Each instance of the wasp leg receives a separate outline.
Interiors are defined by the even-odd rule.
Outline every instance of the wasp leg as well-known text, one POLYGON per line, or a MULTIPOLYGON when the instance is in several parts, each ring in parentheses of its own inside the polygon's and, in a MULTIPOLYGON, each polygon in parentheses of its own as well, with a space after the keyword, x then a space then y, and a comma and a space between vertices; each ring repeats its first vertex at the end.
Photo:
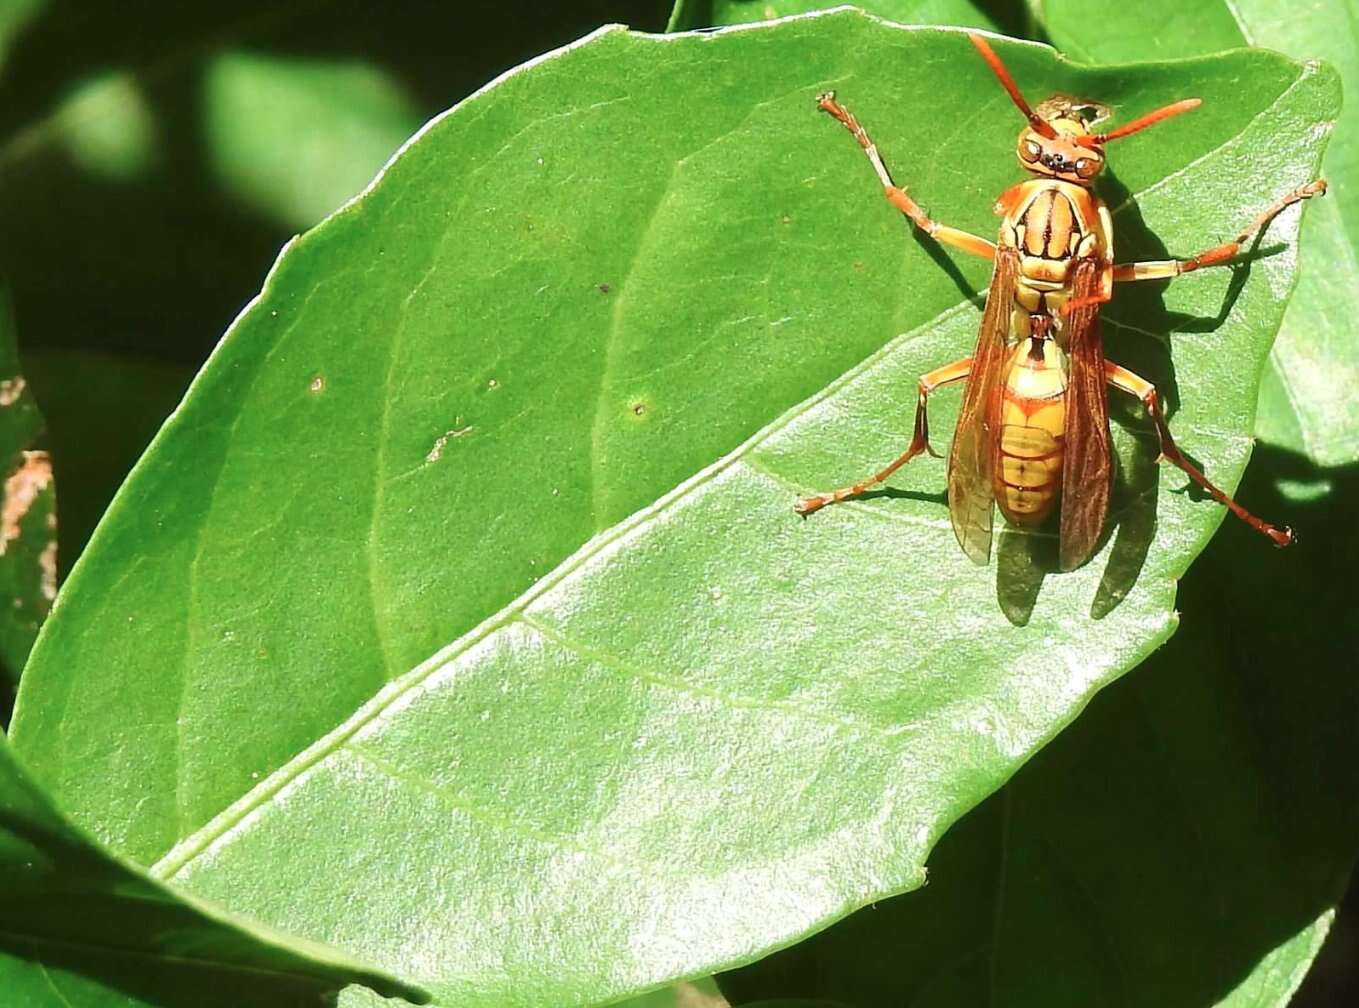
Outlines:
POLYGON ((1259 215, 1236 238, 1184 260, 1153 261, 1118 265, 1114 269, 1114 279, 1121 282, 1126 281, 1173 278, 1202 267, 1220 265, 1236 257, 1247 242, 1266 227, 1272 219, 1290 205, 1325 193, 1327 186, 1325 180, 1319 179, 1294 190, 1278 200, 1259 215))
POLYGON ((1256 530, 1270 538, 1279 547, 1293 543, 1294 534, 1288 526, 1280 528, 1263 521, 1242 507, 1217 487, 1180 452, 1171 435, 1160 405, 1158 393, 1154 385, 1132 372, 1110 362, 1105 363, 1108 384, 1140 399, 1154 423, 1158 433, 1162 458, 1176 465, 1235 515, 1256 530))
POLYGON ((828 493, 801 498, 794 504, 794 511, 805 516, 827 505, 857 496, 886 479, 917 455, 926 452, 936 457, 941 457, 929 444, 927 401, 930 394, 938 388, 967 378, 971 370, 972 358, 968 357, 922 375, 918 382, 919 394, 912 440, 905 452, 876 474, 855 484, 828 493))
POLYGON ((895 185, 876 147, 854 115, 836 100, 834 92, 826 92, 818 97, 818 107, 834 117, 852 133, 868 157, 883 186, 886 198, 919 228, 935 240, 983 258, 994 259, 995 243, 976 235, 941 224, 929 218, 921 207, 901 188, 895 185))

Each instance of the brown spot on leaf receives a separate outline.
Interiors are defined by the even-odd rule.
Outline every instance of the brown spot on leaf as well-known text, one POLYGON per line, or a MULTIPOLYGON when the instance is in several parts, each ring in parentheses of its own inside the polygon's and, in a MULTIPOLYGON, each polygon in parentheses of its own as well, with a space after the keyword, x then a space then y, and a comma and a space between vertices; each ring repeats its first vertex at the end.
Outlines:
POLYGON ((49 454, 43 451, 23 451, 19 467, 5 480, 3 505, 0 505, 0 555, 4 554, 10 544, 18 539, 21 533, 21 523, 39 495, 51 485, 52 471, 49 454))
POLYGON ((631 407, 633 414, 640 417, 644 415, 647 411, 645 403, 638 402, 631 407))
POLYGON ((433 463, 439 460, 449 440, 465 436, 474 431, 474 426, 468 425, 448 430, 439 436, 425 457, 426 463, 433 463))
POLYGON ((599 283, 596 288, 603 294, 608 294, 611 290, 610 284, 606 283, 599 283))

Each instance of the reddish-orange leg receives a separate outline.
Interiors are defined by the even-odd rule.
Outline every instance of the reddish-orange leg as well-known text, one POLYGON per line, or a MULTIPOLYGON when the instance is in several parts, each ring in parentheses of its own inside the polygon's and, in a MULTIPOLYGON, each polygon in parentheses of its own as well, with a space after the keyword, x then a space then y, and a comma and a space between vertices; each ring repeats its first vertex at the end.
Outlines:
POLYGON ((886 198, 919 228, 935 240, 983 258, 994 259, 996 245, 986 239, 939 223, 929 218, 921 207, 902 189, 895 185, 876 147, 854 115, 837 101, 833 92, 826 92, 818 97, 818 107, 834 117, 852 133, 868 157, 883 186, 886 198))
POLYGON ((1221 265, 1233 259, 1250 239, 1264 229, 1272 219, 1290 205, 1325 193, 1327 186, 1324 180, 1318 179, 1286 194, 1255 218, 1236 238, 1184 260, 1170 260, 1123 264, 1114 267, 1114 280, 1121 281, 1172 278, 1202 267, 1221 265))
POLYGON ((972 358, 968 357, 930 372, 918 379, 919 394, 912 439, 906 451, 879 472, 859 482, 832 492, 799 499, 794 506, 796 513, 808 515, 831 503, 836 503, 859 495, 890 477, 897 470, 923 451, 940 458, 929 444, 927 405, 928 396, 939 387, 966 379, 971 371, 972 358))
POLYGON ((1157 429, 1162 457, 1177 466, 1219 502, 1227 507, 1239 518, 1281 547, 1293 543, 1293 531, 1288 527, 1279 528, 1264 521, 1243 508, 1216 486, 1180 452, 1171 435, 1160 405, 1158 393, 1154 385, 1129 370, 1106 361, 1106 375, 1109 384, 1138 398, 1144 405, 1157 429))

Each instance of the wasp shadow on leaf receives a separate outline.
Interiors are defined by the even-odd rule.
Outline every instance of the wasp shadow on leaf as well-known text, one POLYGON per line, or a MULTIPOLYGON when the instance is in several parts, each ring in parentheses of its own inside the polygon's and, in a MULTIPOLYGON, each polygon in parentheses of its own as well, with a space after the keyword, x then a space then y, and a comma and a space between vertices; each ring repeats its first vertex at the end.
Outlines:
POLYGON ((931 493, 916 491, 909 491, 889 486, 879 489, 868 491, 858 496, 859 501, 870 501, 878 498, 911 500, 925 502, 947 507, 947 492, 941 491, 931 493))

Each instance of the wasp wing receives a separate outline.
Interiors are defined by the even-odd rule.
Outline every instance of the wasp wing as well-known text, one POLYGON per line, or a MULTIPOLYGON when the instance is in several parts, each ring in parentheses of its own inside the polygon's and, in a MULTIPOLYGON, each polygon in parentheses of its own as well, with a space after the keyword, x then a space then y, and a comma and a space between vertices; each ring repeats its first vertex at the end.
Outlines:
POLYGON ((1019 258, 1015 248, 997 248, 993 274, 951 449, 948 477, 949 514, 960 547, 975 562, 985 566, 990 556, 994 503, 993 475, 999 424, 1001 383, 1012 316, 1015 285, 1019 271, 1019 258))
MULTIPOLYGON (((1073 310, 1066 320, 1069 365, 1063 445, 1064 450, 1060 512, 1059 566, 1066 571, 1082 565, 1093 553, 1101 537, 1107 515, 1112 479, 1112 454, 1107 402, 1105 362, 1099 325, 1099 304, 1088 304, 1073 310)), ((1094 259, 1082 259, 1072 266, 1071 299, 1089 299, 1099 294, 1105 265, 1094 259)))

